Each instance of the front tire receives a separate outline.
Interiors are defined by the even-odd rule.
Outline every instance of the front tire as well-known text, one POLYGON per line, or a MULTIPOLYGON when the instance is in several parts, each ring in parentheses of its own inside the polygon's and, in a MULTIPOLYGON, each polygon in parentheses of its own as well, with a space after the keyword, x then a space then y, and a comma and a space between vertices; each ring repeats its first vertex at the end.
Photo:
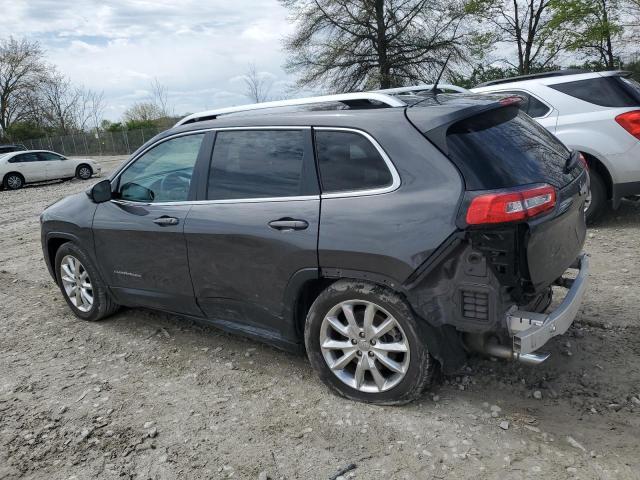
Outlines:
POLYGON ((119 307, 111 298, 106 286, 102 281, 93 263, 81 248, 70 242, 64 244, 58 249, 55 259, 55 269, 57 281, 64 298, 74 314, 83 320, 92 321, 100 320, 114 313, 119 307))
POLYGON ((407 403, 419 397, 423 390, 430 384, 433 372, 433 360, 418 333, 418 325, 409 307, 401 297, 384 287, 372 283, 350 280, 339 280, 323 291, 314 302, 307 316, 305 327, 305 342, 309 360, 323 382, 335 393, 353 400, 383 405, 394 405, 407 403))
POLYGON ((90 179, 93 174, 93 170, 92 169, 89 165, 85 164, 82 164, 77 167, 76 174, 77 178, 78 178, 82 180, 86 180, 90 179))
POLYGON ((3 185, 5 189, 10 190, 18 190, 24 186, 24 179, 21 174, 15 173, 10 173, 5 176, 3 181, 3 185))

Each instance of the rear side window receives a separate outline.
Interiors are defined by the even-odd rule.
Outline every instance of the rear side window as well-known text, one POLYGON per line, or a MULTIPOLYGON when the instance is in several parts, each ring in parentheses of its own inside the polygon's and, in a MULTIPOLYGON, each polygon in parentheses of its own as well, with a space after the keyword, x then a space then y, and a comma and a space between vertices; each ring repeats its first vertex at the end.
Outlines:
POLYGON ((552 85, 549 87, 578 99, 597 105, 605 107, 631 107, 640 105, 640 90, 634 90, 630 80, 620 77, 601 77, 589 79, 552 85))
POLYGON ((510 94, 518 96, 523 99, 519 106, 520 110, 526 113, 533 118, 537 118, 545 116, 551 109, 546 105, 535 97, 525 92, 521 91, 504 91, 500 94, 510 94))
POLYGON ((390 171, 380 153, 368 139, 359 133, 343 131, 316 130, 315 134, 316 150, 323 192, 332 193, 377 189, 392 185, 393 179, 390 171))
POLYGON ((450 157, 460 169, 469 190, 505 188, 528 184, 545 182, 558 187, 564 186, 579 175, 580 169, 574 169, 568 173, 563 172, 570 153, 564 145, 536 122, 522 113, 515 107, 506 107, 470 118, 453 125, 447 132, 447 145, 450 157))
POLYGON ((282 197, 298 196, 303 194, 304 138, 305 131, 299 130, 274 130, 220 131, 216 135, 208 186, 208 199, 217 200, 282 197))
POLYGON ((10 159, 8 163, 19 163, 34 162, 38 162, 39 160, 37 154, 33 153, 29 153, 27 154, 23 154, 17 155, 10 159))

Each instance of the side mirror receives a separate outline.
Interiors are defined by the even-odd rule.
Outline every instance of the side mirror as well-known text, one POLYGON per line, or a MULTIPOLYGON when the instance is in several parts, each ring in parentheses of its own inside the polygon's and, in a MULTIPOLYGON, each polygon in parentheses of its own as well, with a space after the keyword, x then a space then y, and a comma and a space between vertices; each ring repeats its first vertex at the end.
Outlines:
POLYGON ((92 201, 96 203, 103 203, 108 201, 112 199, 111 183, 109 179, 105 179, 97 183, 87 192, 92 201))

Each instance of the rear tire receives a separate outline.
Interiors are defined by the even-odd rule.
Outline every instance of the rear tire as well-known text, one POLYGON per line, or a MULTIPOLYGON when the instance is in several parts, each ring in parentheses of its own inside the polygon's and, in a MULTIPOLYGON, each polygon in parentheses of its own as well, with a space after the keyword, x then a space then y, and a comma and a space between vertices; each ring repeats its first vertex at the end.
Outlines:
POLYGON ((25 182, 23 176, 17 173, 9 173, 4 177, 3 184, 4 188, 8 190, 17 190, 23 187, 25 182))
POLYGON ((64 244, 58 249, 55 259, 55 270, 57 282, 65 300, 75 315, 79 318, 89 321, 96 321, 108 317, 117 311, 120 307, 112 299, 105 284, 101 279, 96 268, 85 252, 75 244, 69 242, 64 244))
POLYGON ((77 167, 76 172, 76 177, 82 180, 86 180, 90 179, 93 174, 93 170, 92 169, 89 165, 85 164, 82 164, 77 167))
POLYGON ((590 186, 591 200, 585 212, 587 221, 587 223, 592 224, 600 220, 607 210, 607 193, 606 186, 601 176, 593 169, 589 170, 590 182, 590 186))
POLYGON ((321 293, 311 306, 305 323, 305 342, 309 360, 323 382, 334 392, 352 400, 382 405, 395 405, 407 403, 419 397, 422 392, 431 382, 434 362, 418 333, 418 325, 409 307, 404 300, 392 291, 379 285, 356 280, 340 280, 331 285, 321 293))

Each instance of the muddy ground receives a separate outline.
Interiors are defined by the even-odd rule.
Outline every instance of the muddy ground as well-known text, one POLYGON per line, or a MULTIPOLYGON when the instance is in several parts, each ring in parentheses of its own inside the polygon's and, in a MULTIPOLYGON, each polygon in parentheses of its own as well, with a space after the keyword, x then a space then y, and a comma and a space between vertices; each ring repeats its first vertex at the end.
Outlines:
MULTIPOLYGON (((162 313, 128 309, 101 323, 80 322, 71 314, 41 259, 38 214, 57 198, 85 189, 90 183, 74 180, 0 192, 0 478, 152 478, 327 479, 352 466, 343 478, 372 479, 405 479, 640 478, 640 204, 627 202, 598 227, 590 230, 586 248, 592 254, 592 282, 585 304, 569 333, 550 342, 551 359, 537 368, 475 358, 459 376, 441 379, 422 400, 404 407, 376 407, 351 402, 332 395, 319 383, 305 358, 162 313)), ((121 161, 122 157, 102 160, 107 172, 121 161)))

